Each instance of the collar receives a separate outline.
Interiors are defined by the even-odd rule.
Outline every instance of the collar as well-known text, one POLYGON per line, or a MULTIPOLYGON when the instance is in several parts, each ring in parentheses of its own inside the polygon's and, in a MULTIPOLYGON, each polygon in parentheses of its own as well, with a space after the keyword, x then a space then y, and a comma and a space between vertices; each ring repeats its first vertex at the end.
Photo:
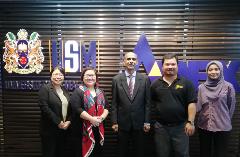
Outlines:
MULTIPOLYGON (((50 84, 49 82, 50 86, 50 88, 53 89, 55 89, 53 84, 50 80, 50 84)), ((62 85, 60 85, 61 90, 62 89, 62 85)))
MULTIPOLYGON (((125 69, 125 73, 126 77, 129 77, 130 75, 125 69)), ((133 71, 135 72, 131 75, 134 77, 136 77, 136 71, 133 71)))
MULTIPOLYGON (((177 78, 172 82, 177 81, 181 79, 181 77, 177 75, 177 78)), ((164 81, 163 78, 165 76, 161 76, 159 79, 159 80, 164 81)))

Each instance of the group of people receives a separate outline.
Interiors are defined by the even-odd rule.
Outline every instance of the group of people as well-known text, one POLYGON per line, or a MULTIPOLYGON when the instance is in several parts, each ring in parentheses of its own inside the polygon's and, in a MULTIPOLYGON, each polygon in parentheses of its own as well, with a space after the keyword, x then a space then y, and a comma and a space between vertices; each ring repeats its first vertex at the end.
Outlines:
POLYGON ((151 128, 154 132, 155 149, 157 157, 189 157, 189 136, 193 135, 195 131, 195 117, 197 112, 199 113, 197 123, 200 142, 200 157, 211 157, 214 151, 216 157, 226 157, 229 136, 232 128, 231 121, 235 108, 236 99, 234 87, 228 82, 224 80, 222 63, 218 61, 213 61, 209 62, 206 68, 207 77, 206 81, 198 86, 198 95, 192 83, 185 78, 178 75, 178 57, 174 54, 167 54, 163 56, 162 63, 162 68, 163 76, 155 80, 151 85, 148 77, 136 71, 135 67, 138 63, 138 59, 135 53, 130 52, 125 54, 124 59, 124 64, 125 70, 114 77, 112 83, 112 103, 110 104, 102 89, 99 88, 97 74, 95 69, 90 67, 84 69, 81 76, 82 84, 77 87, 70 97, 68 92, 62 85, 65 74, 63 69, 59 66, 55 67, 51 74, 51 79, 50 83, 43 86, 39 92, 39 104, 41 111, 41 129, 42 149, 43 157, 62 157, 69 156, 63 153, 69 130, 74 138, 74 157, 99 157, 103 156, 104 133, 104 121, 111 111, 112 130, 118 134, 118 150, 115 155, 119 157, 128 157, 129 140, 132 141, 136 157, 144 157, 144 132, 149 132, 151 128))

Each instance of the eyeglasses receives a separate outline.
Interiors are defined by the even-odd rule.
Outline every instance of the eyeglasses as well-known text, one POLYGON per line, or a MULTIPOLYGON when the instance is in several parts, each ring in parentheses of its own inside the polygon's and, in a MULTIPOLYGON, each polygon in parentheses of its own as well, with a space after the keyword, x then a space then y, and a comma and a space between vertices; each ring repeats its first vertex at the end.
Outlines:
POLYGON ((60 73, 54 73, 51 75, 56 76, 64 77, 64 75, 60 73))
POLYGON ((84 77, 89 78, 93 78, 97 76, 94 74, 85 74, 84 77))

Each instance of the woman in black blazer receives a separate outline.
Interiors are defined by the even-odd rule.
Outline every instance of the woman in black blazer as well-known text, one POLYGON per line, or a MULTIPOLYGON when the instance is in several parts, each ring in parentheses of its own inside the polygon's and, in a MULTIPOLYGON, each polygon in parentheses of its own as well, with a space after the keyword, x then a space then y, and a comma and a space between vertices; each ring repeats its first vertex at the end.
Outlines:
POLYGON ((66 156, 64 150, 66 143, 66 139, 68 135, 70 123, 71 123, 70 118, 70 110, 69 99, 70 99, 68 91, 62 86, 64 79, 64 69, 59 66, 56 66, 51 73, 51 80, 49 84, 43 85, 39 91, 39 104, 41 111, 40 133, 42 142, 42 153, 43 157, 62 157, 66 156))

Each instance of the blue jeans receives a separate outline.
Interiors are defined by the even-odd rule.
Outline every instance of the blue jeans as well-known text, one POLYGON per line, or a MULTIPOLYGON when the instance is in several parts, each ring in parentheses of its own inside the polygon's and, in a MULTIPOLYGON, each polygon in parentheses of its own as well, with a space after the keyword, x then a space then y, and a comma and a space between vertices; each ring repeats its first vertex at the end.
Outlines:
POLYGON ((155 132, 154 137, 156 148, 157 157, 170 157, 170 155, 176 157, 189 157, 189 138, 186 134, 184 129, 185 127, 185 123, 184 123, 177 125, 171 126, 161 125, 160 123, 156 122, 154 126, 154 128, 155 132))

